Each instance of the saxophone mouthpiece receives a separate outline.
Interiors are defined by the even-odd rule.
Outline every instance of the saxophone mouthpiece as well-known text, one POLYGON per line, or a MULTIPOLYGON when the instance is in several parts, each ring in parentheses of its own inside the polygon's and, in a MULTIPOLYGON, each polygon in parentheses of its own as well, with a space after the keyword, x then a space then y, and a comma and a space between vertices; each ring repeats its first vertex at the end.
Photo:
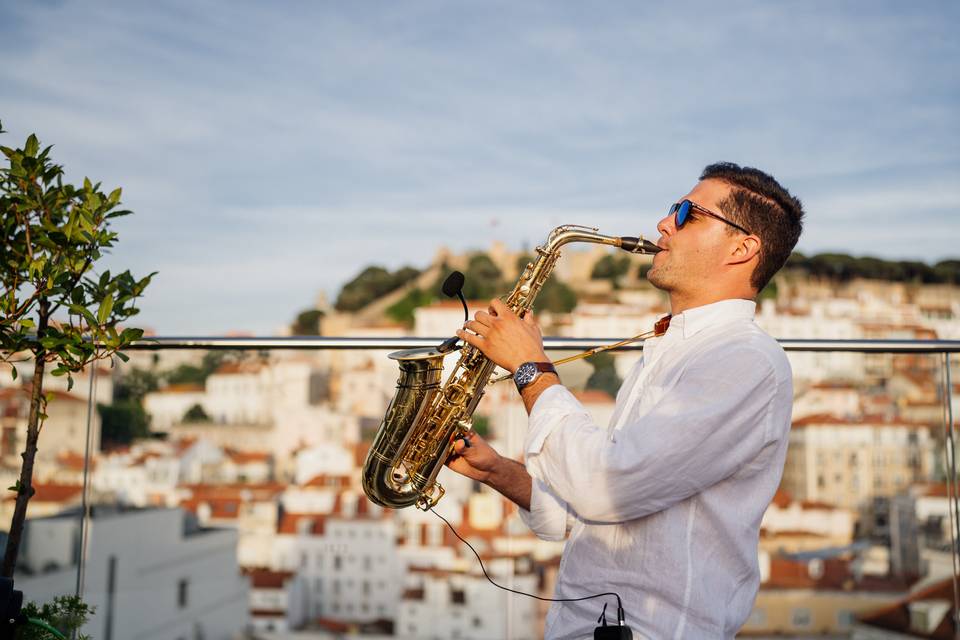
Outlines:
POLYGON ((662 248, 640 236, 641 237, 623 237, 619 238, 620 242, 620 248, 631 253, 652 255, 662 251, 662 248))

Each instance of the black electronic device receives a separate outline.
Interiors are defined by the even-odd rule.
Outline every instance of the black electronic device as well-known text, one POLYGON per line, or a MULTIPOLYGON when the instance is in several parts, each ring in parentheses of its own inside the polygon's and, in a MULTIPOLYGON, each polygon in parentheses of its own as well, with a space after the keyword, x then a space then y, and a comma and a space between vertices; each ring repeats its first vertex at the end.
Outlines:
POLYGON ((594 640, 632 640, 633 636, 630 627, 623 625, 606 625, 595 628, 594 633, 594 640))

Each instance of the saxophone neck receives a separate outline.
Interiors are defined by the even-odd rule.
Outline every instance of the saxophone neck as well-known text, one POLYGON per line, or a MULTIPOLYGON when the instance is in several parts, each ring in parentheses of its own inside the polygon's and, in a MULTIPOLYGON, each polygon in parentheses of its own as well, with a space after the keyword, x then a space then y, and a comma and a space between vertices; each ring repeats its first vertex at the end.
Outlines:
POLYGON ((542 249, 549 254, 553 254, 561 247, 569 243, 578 242, 601 244, 617 247, 632 253, 645 254, 654 254, 662 250, 657 245, 645 239, 642 235, 637 237, 623 236, 610 236, 600 233, 597 228, 578 225, 564 225, 555 228, 549 235, 547 241, 542 249))

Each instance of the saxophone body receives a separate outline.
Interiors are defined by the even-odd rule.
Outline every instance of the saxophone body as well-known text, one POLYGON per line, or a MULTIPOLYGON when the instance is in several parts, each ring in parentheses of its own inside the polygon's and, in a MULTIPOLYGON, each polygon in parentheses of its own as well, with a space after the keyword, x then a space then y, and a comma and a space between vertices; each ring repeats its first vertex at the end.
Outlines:
MULTIPOLYGON (((364 491, 370 500, 384 507, 401 508, 414 505, 426 511, 437 503, 445 491, 435 479, 453 450, 453 439, 471 430, 473 414, 482 397, 496 365, 474 346, 467 344, 460 351, 459 359, 445 383, 441 384, 444 353, 432 348, 398 351, 388 355, 399 362, 400 370, 397 391, 388 408, 363 466, 362 481, 364 491)), ((594 228, 567 225, 553 229, 543 246, 537 248, 534 260, 527 264, 514 288, 504 301, 511 310, 521 316, 531 308, 536 297, 551 274, 560 256, 560 248, 568 243, 583 242, 616 246, 633 253, 656 253, 660 248, 642 238, 605 236, 594 228)))

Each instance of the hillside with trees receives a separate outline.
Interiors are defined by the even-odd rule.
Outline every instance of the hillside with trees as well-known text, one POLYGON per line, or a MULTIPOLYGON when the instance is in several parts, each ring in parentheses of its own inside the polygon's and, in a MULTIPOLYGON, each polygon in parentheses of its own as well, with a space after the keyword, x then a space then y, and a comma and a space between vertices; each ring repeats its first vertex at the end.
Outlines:
MULTIPOLYGON (((949 259, 930 264, 918 261, 890 260, 866 256, 858 257, 837 253, 822 253, 809 256, 794 251, 783 270, 793 277, 805 277, 843 283, 858 279, 924 284, 960 285, 960 259, 949 259)), ((392 272, 380 266, 368 266, 343 286, 333 307, 340 312, 356 312, 389 295, 395 298, 383 312, 390 320, 412 326, 415 310, 442 298, 440 291, 442 280, 453 268, 444 263, 439 268, 440 276, 431 284, 419 276, 428 273, 407 265, 392 272)), ((516 283, 515 274, 504 274, 491 257, 483 252, 475 252, 464 257, 462 269, 465 276, 464 295, 467 299, 486 300, 508 293, 516 283)), ((613 291, 638 286, 637 281, 643 282, 651 263, 642 261, 633 278, 633 263, 629 257, 606 254, 593 264, 588 278, 593 281, 608 280, 613 291)), ((545 283, 533 307, 536 312, 568 313, 576 307, 579 292, 555 275, 545 283)), ((295 335, 316 335, 324 311, 308 310, 298 314, 291 328, 295 335)), ((531 259, 532 255, 520 254, 515 262, 518 274, 531 259)), ((776 298, 776 288, 774 281, 762 293, 761 298, 776 298)))

